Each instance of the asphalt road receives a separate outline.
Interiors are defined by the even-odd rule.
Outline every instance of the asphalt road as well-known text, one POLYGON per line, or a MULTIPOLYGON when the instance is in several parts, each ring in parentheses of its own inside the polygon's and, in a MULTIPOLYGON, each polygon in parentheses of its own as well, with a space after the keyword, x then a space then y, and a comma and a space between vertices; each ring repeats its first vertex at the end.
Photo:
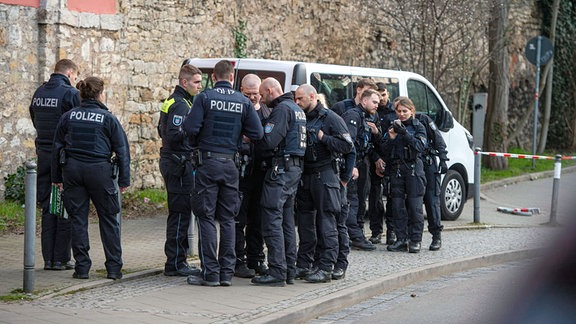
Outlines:
POLYGON ((524 261, 509 263, 462 272, 415 284, 374 297, 364 302, 331 314, 325 315, 309 323, 315 324, 342 323, 402 323, 406 324, 433 323, 493 323, 498 314, 507 311, 511 302, 517 298, 517 293, 525 281, 525 273, 534 266, 535 260, 524 260, 524 261))

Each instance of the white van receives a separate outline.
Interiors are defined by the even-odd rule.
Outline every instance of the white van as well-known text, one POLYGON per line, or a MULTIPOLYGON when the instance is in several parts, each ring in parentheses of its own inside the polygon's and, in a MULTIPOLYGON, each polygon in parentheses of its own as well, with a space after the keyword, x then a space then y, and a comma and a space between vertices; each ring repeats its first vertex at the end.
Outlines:
MULTIPOLYGON (((234 63, 236 71, 234 88, 239 89, 242 78, 247 74, 252 73, 257 74, 260 78, 273 77, 281 83, 285 92, 294 91, 300 84, 310 84, 316 88, 319 94, 323 94, 329 107, 341 100, 355 97, 355 84, 361 78, 369 77, 377 82, 383 82, 387 84, 391 100, 400 95, 410 97, 419 112, 427 113, 436 123, 442 133, 447 145, 449 172, 443 177, 441 191, 441 202, 442 220, 456 220, 461 214, 465 201, 472 196, 474 156, 473 151, 473 142, 471 134, 455 120, 442 99, 430 82, 420 75, 411 72, 336 65, 274 60, 226 58, 234 63)), ((184 60, 184 64, 191 64, 199 68, 203 73, 203 88, 209 88, 213 86, 211 76, 214 65, 222 59, 210 59, 193 58, 184 60)))

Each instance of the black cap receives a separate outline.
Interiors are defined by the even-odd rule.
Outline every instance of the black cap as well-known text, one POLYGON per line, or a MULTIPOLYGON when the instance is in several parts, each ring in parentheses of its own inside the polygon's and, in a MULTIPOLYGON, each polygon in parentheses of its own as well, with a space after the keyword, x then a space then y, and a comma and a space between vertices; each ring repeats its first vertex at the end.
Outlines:
POLYGON ((386 84, 383 82, 378 82, 376 83, 377 87, 377 91, 381 91, 386 89, 387 90, 386 84))

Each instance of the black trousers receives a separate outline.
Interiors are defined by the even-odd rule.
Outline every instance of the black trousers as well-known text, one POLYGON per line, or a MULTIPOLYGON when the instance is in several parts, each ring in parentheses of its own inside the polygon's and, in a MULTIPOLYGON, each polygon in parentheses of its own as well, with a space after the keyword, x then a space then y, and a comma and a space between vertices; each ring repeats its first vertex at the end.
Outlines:
POLYGON ((228 281, 232 279, 235 269, 236 258, 235 249, 235 219, 240 207, 240 196, 238 188, 239 182, 239 173, 233 160, 217 158, 206 158, 202 165, 197 167, 192 199, 192 206, 198 225, 199 251, 203 279, 210 282, 228 281), (219 240, 216 225, 218 221, 220 233, 219 240))
POLYGON ((392 212, 394 216, 394 230, 397 236, 398 240, 409 240, 413 242, 421 242, 423 229, 423 198, 426 186, 426 180, 423 170, 422 161, 418 159, 413 163, 402 163, 393 170, 392 170, 390 179, 391 191, 390 195, 392 212))
POLYGON ((300 268, 309 268, 315 263, 319 269, 331 272, 337 260, 338 252, 338 239, 337 220, 341 211, 340 200, 340 186, 338 176, 333 169, 329 169, 309 174, 305 173, 302 177, 301 185, 298 189, 296 202, 298 206, 297 216, 299 241, 296 266, 300 268))
POLYGON ((65 263, 71 260, 71 229, 70 220, 56 215, 50 214, 51 173, 51 163, 52 156, 51 151, 37 150, 38 163, 37 176, 37 202, 42 210, 41 221, 41 245, 43 258, 45 262, 60 262, 65 263))
POLYGON ((194 181, 194 177, 191 162, 188 161, 183 165, 168 157, 160 157, 160 170, 163 177, 167 192, 168 204, 168 215, 166 229, 166 239, 164 247, 166 258, 165 267, 165 271, 176 271, 187 266, 187 253, 189 246, 187 237, 191 219, 192 208, 191 205, 191 197, 194 181))
POLYGON ((248 266, 252 268, 256 267, 260 262, 264 262, 265 258, 264 249, 264 242, 262 237, 261 228, 260 200, 265 173, 261 168, 256 167, 251 174, 240 180, 239 188, 242 195, 242 200, 240 210, 236 218, 236 240, 235 247, 237 260, 241 262, 247 262, 248 266))
POLYGON ((439 235, 443 228, 441 222, 440 199, 440 175, 437 171, 437 165, 435 162, 430 164, 424 162, 424 170, 426 177, 426 189, 424 197, 424 203, 427 217, 428 227, 428 231, 434 236, 439 235))
POLYGON ((346 224, 349 212, 350 207, 347 198, 347 187, 340 184, 340 193, 341 203, 340 210, 338 216, 337 222, 338 240, 338 254, 336 263, 334 268, 339 269, 346 270, 349 263, 347 257, 350 252, 349 238, 348 229, 346 224))
POLYGON ((72 233, 72 250, 76 262, 75 269, 78 274, 88 274, 92 264, 89 254, 90 247, 88 233, 89 202, 92 201, 98 213, 100 234, 106 259, 105 264, 106 270, 110 273, 119 273, 123 265, 120 235, 120 227, 117 216, 120 210, 117 188, 111 176, 111 165, 108 161, 98 162, 83 162, 69 157, 63 169, 64 188, 63 199, 65 207, 69 213, 72 233))
POLYGON ((271 169, 267 170, 264 181, 261 200, 262 216, 262 234, 268 250, 268 256, 269 274, 278 279, 283 279, 290 278, 295 276, 296 257, 297 252, 294 210, 294 202, 298 184, 301 178, 301 168, 296 166, 291 166, 288 171, 278 174, 271 169))

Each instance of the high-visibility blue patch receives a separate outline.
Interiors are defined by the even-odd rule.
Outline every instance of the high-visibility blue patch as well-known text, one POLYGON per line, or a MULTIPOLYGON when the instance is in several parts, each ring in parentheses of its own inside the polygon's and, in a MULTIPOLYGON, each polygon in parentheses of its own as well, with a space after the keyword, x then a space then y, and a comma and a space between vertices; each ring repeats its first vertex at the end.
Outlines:
POLYGON ((183 116, 178 115, 174 115, 173 118, 173 125, 176 126, 180 126, 182 124, 183 120, 183 116))
POLYGON ((264 128, 265 133, 270 133, 272 130, 274 126, 274 124, 268 123, 267 123, 264 128))

